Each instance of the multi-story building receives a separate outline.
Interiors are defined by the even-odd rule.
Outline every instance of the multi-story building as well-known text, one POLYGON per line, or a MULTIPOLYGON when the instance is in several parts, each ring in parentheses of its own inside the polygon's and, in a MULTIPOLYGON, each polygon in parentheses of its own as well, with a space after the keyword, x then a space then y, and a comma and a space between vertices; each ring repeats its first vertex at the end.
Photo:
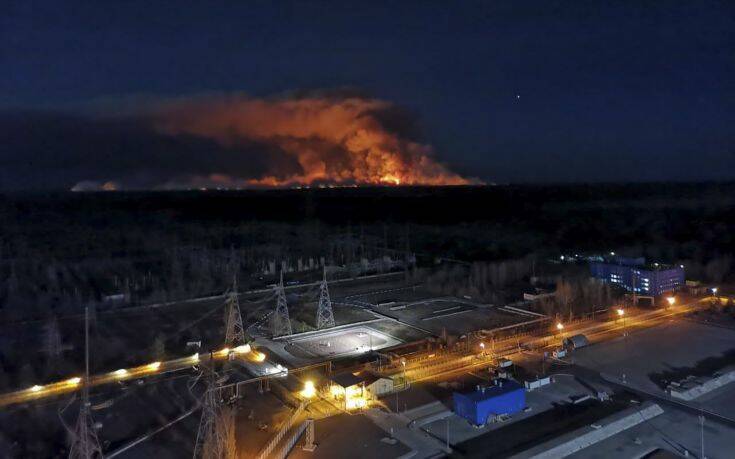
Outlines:
POLYGON ((590 269, 593 277, 609 283, 619 285, 629 291, 642 295, 657 296, 680 289, 685 285, 685 274, 683 266, 673 266, 656 263, 646 264, 644 259, 606 258, 604 262, 590 262, 590 269))

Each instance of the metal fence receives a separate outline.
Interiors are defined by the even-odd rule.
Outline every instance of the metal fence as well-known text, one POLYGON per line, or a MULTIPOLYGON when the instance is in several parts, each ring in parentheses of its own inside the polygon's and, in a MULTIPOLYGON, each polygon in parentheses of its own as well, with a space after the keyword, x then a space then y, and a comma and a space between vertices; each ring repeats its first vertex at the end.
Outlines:
MULTIPOLYGON (((285 455, 281 456, 271 456, 271 455, 275 449, 300 415, 302 414, 306 407, 306 403, 302 402, 288 419, 275 436, 271 440, 261 452, 257 455, 257 459, 265 459, 271 457, 285 457, 285 455)), ((292 439, 288 441, 293 447, 292 439)), ((277 453, 281 454, 283 448, 277 453)), ((288 451, 290 451, 289 447, 288 451)))

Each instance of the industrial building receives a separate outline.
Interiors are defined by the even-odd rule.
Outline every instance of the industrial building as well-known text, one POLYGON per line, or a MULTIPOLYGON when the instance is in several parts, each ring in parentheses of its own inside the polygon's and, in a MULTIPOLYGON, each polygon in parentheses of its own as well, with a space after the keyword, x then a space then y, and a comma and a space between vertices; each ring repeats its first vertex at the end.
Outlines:
POLYGON ((674 266, 655 263, 647 265, 642 257, 634 259, 619 257, 613 257, 589 263, 592 276, 605 282, 621 286, 628 291, 647 296, 659 296, 671 292, 677 291, 685 285, 685 272, 683 266, 674 266))
POLYGON ((525 388, 515 381, 507 379, 496 379, 494 386, 484 387, 479 387, 473 392, 464 394, 456 392, 453 395, 454 410, 457 415, 465 419, 473 425, 480 426, 492 421, 498 416, 514 414, 524 409, 525 405, 525 388))
POLYGON ((339 400, 343 402, 345 409, 361 408, 367 405, 368 401, 393 392, 393 383, 392 379, 378 376, 368 372, 362 372, 357 374, 349 373, 338 374, 330 377, 330 393, 334 400, 339 400))

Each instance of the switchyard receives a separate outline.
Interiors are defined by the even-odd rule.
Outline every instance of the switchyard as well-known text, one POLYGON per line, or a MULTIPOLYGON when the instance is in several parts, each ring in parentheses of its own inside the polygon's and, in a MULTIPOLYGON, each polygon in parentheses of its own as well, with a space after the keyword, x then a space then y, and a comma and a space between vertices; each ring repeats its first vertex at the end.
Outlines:
POLYGON ((394 346, 402 342, 398 339, 376 330, 367 325, 355 325, 332 330, 309 333, 283 340, 287 343, 285 347, 287 351, 296 357, 305 358, 327 359, 362 354, 394 346))

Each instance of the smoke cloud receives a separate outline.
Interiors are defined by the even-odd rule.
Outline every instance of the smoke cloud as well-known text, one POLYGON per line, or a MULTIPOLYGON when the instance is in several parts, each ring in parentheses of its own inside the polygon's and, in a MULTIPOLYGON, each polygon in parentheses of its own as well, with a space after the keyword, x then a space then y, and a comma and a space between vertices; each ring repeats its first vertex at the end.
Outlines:
POLYGON ((80 113, 38 112, 0 112, 0 190, 23 189, 70 189, 78 191, 317 186, 388 185, 460 185, 479 182, 455 174, 434 158, 432 148, 421 140, 415 117, 389 102, 353 93, 311 92, 275 98, 254 98, 242 95, 212 96, 167 100, 108 101, 88 107, 80 113))
POLYGON ((156 130, 170 136, 198 136, 213 140, 225 148, 236 148, 242 144, 259 144, 269 146, 269 151, 278 150, 294 161, 291 167, 283 167, 283 160, 267 162, 266 173, 254 178, 241 179, 236 171, 225 170, 199 179, 227 186, 287 186, 325 184, 346 185, 463 185, 478 182, 457 175, 433 158, 432 147, 415 140, 416 128, 412 118, 389 102, 352 94, 315 93, 297 96, 267 99, 237 95, 182 100, 165 103, 153 110, 152 119, 156 130))

